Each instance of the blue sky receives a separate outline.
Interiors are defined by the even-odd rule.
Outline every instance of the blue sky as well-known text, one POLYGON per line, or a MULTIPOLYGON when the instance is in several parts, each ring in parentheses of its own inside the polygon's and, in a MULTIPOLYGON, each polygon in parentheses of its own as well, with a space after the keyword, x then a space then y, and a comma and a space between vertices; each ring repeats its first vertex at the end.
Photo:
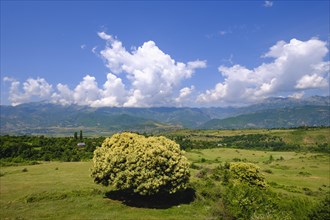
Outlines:
POLYGON ((145 107, 156 106, 221 106, 250 104, 268 97, 281 96, 299 98, 312 95, 329 95, 329 1, 145 1, 132 2, 118 1, 1 1, 1 104, 12 105, 41 100, 63 104, 89 105, 94 107, 109 106, 145 107))

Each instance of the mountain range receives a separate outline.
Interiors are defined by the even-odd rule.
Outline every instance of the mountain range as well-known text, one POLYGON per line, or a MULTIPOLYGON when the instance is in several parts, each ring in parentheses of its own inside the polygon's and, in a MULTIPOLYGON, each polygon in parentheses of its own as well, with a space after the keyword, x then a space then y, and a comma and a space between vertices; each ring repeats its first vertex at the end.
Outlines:
POLYGON ((184 128, 203 129, 229 129, 252 128, 285 128, 303 126, 330 126, 330 96, 313 96, 305 99, 283 98, 268 98, 259 103, 248 106, 240 107, 227 107, 193 108, 185 107, 181 108, 171 107, 135 108, 106 107, 98 108, 94 108, 86 106, 72 105, 65 106, 61 105, 42 102, 30 103, 23 104, 16 106, 0 106, 1 134, 61 134, 66 135, 78 130, 83 130, 89 134, 100 135, 126 130, 144 132, 157 132, 184 128))

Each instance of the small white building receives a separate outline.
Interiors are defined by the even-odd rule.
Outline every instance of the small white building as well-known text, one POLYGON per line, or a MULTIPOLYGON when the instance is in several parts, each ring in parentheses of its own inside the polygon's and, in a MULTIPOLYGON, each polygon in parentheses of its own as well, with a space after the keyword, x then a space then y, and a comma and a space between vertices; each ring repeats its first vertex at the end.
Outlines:
POLYGON ((81 142, 76 145, 79 147, 84 147, 86 144, 83 142, 81 142))

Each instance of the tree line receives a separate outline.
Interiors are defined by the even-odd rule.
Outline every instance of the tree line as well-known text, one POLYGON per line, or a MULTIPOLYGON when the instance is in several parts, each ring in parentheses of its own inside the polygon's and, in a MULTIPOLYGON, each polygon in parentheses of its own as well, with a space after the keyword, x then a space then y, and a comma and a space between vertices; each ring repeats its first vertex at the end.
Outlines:
MULTIPOLYGON (((82 131, 78 134, 76 131, 72 137, 57 137, 35 136, 8 136, 10 135, 0 136, 0 160, 5 161, 37 160, 48 161, 75 161, 88 160, 92 158, 94 150, 101 145, 105 137, 89 138, 83 136, 82 131), (76 145, 83 142, 83 144, 79 146, 76 145)), ((297 144, 286 143, 281 137, 273 136, 266 134, 248 134, 229 136, 214 137, 209 135, 202 138, 196 139, 189 135, 183 136, 172 134, 166 136, 178 143, 183 150, 200 149, 224 147, 261 150, 278 151, 293 151, 306 150, 310 151, 330 153, 330 149, 329 144, 325 143, 318 144, 310 147, 304 148, 297 144)))
POLYGON ((167 137, 175 141, 180 145, 182 149, 186 150, 195 149, 202 149, 224 147, 244 149, 264 150, 275 151, 295 151, 306 150, 310 151, 319 152, 330 153, 330 149, 327 143, 323 143, 308 147, 304 148, 298 144, 294 144, 285 142, 281 137, 264 134, 242 134, 244 135, 224 136, 215 136, 207 135, 202 138, 196 139, 189 135, 185 136, 175 135, 171 135, 167 137))
POLYGON ((91 159, 94 151, 96 147, 101 145, 105 137, 91 138, 83 138, 81 133, 80 138, 72 137, 56 137, 34 136, 11 136, 7 135, 3 136, 0 136, 0 159, 10 161, 12 160, 17 161, 24 160, 63 161, 77 161, 91 159), (77 146, 79 142, 84 142, 84 146, 77 146))

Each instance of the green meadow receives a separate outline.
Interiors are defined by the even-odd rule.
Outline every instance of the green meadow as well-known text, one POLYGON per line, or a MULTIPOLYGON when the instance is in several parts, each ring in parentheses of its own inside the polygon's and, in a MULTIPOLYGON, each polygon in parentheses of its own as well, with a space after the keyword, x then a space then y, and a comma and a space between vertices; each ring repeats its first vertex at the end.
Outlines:
POLYGON ((285 191, 286 193, 290 193, 294 192, 297 196, 306 196, 310 190, 316 195, 310 198, 317 199, 323 195, 325 191, 329 191, 330 187, 330 166, 329 155, 317 153, 297 152, 283 152, 263 151, 223 148, 217 148, 213 149, 193 150, 187 152, 187 156, 193 164, 207 168, 217 167, 219 163, 224 162, 240 161, 253 163, 259 166, 267 181, 271 185, 277 190, 285 191))
POLYGON ((165 133, 165 135, 170 136, 174 136, 187 137, 194 141, 221 141, 225 137, 231 136, 252 135, 268 135, 280 138, 287 144, 296 144, 307 147, 316 145, 322 143, 330 143, 330 128, 321 128, 317 127, 315 128, 298 128, 288 129, 256 129, 222 130, 194 130, 186 129, 165 133))
POLYGON ((0 200, 1 219, 202 219, 208 214, 204 207, 192 204, 180 204, 167 208, 142 208, 126 205, 122 201, 114 199, 107 198, 106 194, 110 189, 95 184, 90 176, 91 162, 46 162, 38 165, 7 167, 1 169, 2 174, 0 184, 1 195, 0 200))
MULTIPOLYGON (((1 219, 211 219, 210 213, 211 205, 196 200, 181 204, 175 204, 170 207, 151 208, 128 205, 123 201, 115 198, 108 198, 106 194, 109 188, 96 185, 90 177, 91 162, 43 162, 37 165, 1 167, 0 191, 1 195, 0 200, 1 219)), ((219 148, 215 149, 194 150, 186 153, 190 161, 199 168, 192 169, 191 183, 200 180, 195 176, 201 168, 208 168, 217 167, 219 163, 242 160, 257 164, 261 169, 272 189, 282 193, 299 197, 305 197, 313 201, 321 200, 329 189, 329 155, 311 153, 279 152, 271 152, 219 148), (271 156, 273 161, 268 161, 271 156)))
MULTIPOLYGON (((222 147, 207 149, 187 149, 185 153, 191 164, 191 171, 190 186, 188 192, 170 197, 142 198, 126 197, 110 188, 95 184, 90 176, 90 170, 93 164, 90 160, 82 162, 41 161, 32 165, 20 164, 1 167, 0 176, 0 219, 174 219, 235 219, 231 216, 226 214, 226 208, 223 206, 226 196, 233 196, 226 191, 222 181, 216 181, 217 169, 231 162, 243 162, 256 164, 264 176, 270 190, 274 196, 279 195, 279 201, 283 200, 283 206, 288 215, 273 217, 271 212, 266 216, 260 215, 249 219, 309 219, 308 215, 315 206, 321 202, 330 191, 330 165, 329 154, 325 152, 301 151, 276 151, 222 147)), ((299 130, 253 130, 223 131, 194 131, 184 130, 176 132, 177 136, 189 137, 196 140, 207 139, 218 141, 227 135, 256 134, 271 133, 272 136, 277 135, 286 141, 308 147, 320 143, 329 143, 329 128, 325 129, 299 130)), ((243 216, 237 219, 245 219, 243 216)))

